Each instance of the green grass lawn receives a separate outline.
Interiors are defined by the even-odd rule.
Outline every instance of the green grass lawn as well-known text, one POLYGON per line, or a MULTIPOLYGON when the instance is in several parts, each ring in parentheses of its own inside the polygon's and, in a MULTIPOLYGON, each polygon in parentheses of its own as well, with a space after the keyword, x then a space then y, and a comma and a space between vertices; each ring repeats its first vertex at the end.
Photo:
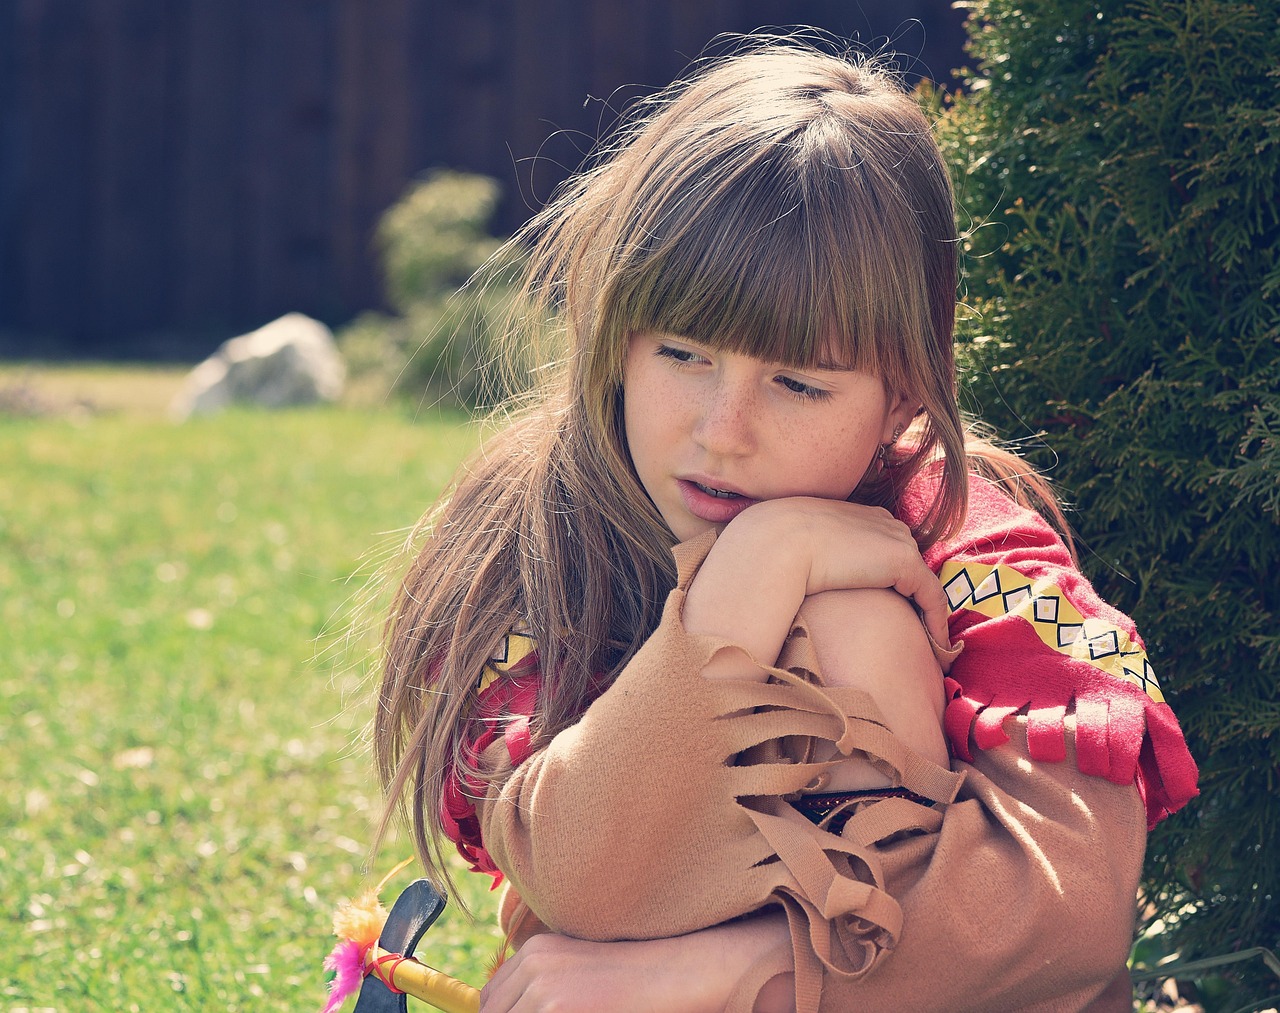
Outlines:
MULTIPOLYGON (((370 572, 389 558, 476 439, 456 420, 414 422, 396 413, 321 409, 270 414, 239 412, 172 426, 152 411, 117 410, 0 420, 0 1010, 315 1010, 323 1002, 331 909, 408 853, 393 841, 366 872, 366 851, 381 804, 361 737, 367 723, 376 607, 356 615, 370 572)), ((428 960, 476 984, 498 940, 490 917, 473 925, 455 914, 425 940, 428 960)), ((491 915, 487 877, 467 876, 473 907, 491 915)), ((165 401, 156 383, 139 382, 157 406, 165 401)))

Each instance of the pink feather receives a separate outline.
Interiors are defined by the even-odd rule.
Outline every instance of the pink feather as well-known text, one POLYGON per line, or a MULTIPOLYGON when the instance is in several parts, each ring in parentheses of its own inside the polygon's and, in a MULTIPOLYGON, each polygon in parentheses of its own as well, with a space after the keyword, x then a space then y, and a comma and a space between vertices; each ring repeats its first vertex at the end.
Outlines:
POLYGON ((352 940, 340 940, 324 960, 324 968, 335 972, 335 977, 330 983, 330 996, 321 1013, 335 1013, 346 999, 360 989, 364 976, 365 955, 367 948, 352 940))
POLYGON ((330 983, 330 996, 321 1013, 335 1013, 347 997, 359 990, 366 974, 365 960, 370 949, 377 941, 387 918, 387 912, 378 899, 378 895, 393 877, 411 863, 413 859, 406 859, 390 871, 377 886, 354 899, 342 901, 335 912, 333 924, 334 932, 339 941, 324 961, 324 968, 334 972, 335 977, 330 983))

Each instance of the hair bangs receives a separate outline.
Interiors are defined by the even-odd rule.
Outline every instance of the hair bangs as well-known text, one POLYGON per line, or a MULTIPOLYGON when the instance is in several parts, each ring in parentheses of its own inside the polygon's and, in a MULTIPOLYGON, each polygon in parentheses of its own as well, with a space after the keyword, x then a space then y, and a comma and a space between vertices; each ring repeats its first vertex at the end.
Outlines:
POLYGON ((885 299, 885 288, 901 290, 893 251, 886 249, 875 208, 869 206, 865 186, 851 178, 831 183, 831 164, 813 167, 811 146, 795 138, 774 143, 749 167, 723 179, 703 178, 670 198, 671 207, 635 228, 643 240, 629 244, 629 255, 616 277, 609 317, 625 332, 656 331, 683 336, 713 347, 797 367, 835 366, 883 375, 896 372, 892 347, 904 332, 917 332, 927 311, 924 299, 885 299))

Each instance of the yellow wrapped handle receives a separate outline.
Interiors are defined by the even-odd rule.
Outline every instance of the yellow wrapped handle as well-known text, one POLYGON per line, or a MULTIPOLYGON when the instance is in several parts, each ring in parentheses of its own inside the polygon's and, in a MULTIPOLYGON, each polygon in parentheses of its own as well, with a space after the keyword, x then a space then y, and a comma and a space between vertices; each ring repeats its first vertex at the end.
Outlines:
MULTIPOLYGON (((383 963, 381 977, 390 981, 397 988, 445 1013, 479 1013, 480 991, 411 957, 383 963)), ((381 958, 399 956, 383 949, 375 944, 370 949, 366 958, 366 967, 371 967, 381 958)))

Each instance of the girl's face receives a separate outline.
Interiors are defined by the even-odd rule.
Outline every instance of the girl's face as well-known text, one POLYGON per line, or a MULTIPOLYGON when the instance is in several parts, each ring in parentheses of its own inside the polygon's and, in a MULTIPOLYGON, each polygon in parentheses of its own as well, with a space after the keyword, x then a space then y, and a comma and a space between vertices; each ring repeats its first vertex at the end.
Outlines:
POLYGON ((906 426, 912 413, 904 398, 890 396, 877 376, 824 364, 821 368, 794 369, 731 352, 713 350, 687 338, 645 331, 630 337, 623 380, 625 431, 631 458, 641 483, 676 538, 683 541, 713 528, 718 530, 756 501, 794 496, 847 500, 873 463, 880 445, 891 441, 895 426, 906 426))

